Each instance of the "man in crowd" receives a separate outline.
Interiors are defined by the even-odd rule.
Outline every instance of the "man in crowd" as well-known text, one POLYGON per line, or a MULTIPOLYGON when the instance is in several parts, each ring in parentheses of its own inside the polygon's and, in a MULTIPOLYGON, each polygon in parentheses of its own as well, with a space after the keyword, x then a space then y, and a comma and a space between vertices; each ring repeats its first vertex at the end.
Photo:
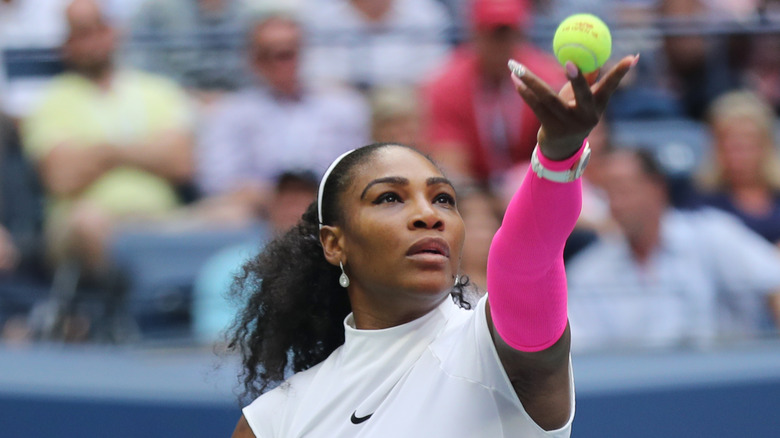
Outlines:
POLYGON ((347 150, 369 142, 369 112, 366 102, 356 92, 346 89, 318 88, 305 83, 300 71, 300 60, 304 34, 292 10, 270 9, 259 12, 249 32, 249 62, 257 84, 226 98, 205 126, 199 142, 198 155, 199 168, 198 184, 208 198, 203 202, 213 211, 221 210, 229 212, 221 215, 239 223, 266 216, 275 179, 280 173, 290 170, 309 170, 320 176, 334 157, 347 150))
MULTIPOLYGON (((194 280, 191 318, 193 333, 201 342, 216 342, 223 331, 235 317, 236 308, 226 294, 231 288, 235 275, 241 272, 242 266, 262 249, 263 240, 257 232, 258 237, 249 239, 245 242, 224 248, 212 256, 203 264, 194 280)), ((319 177, 309 172, 285 171, 276 178, 272 198, 273 208, 269 210, 267 222, 269 232, 276 235, 285 233, 297 224, 309 205, 316 199, 319 177)))
POLYGON ((75 260, 90 274, 100 275, 108 269, 105 250, 111 238, 124 224, 141 222, 166 215, 178 206, 177 186, 191 180, 193 165, 188 107, 182 90, 169 81, 156 76, 119 68, 114 62, 117 41, 116 32, 106 21, 98 4, 91 0, 74 0, 67 8, 68 35, 63 47, 64 58, 69 70, 53 79, 40 105, 23 124, 24 151, 36 162, 48 199, 46 226, 49 255, 57 265, 66 260, 75 260))
POLYGON ((449 50, 447 33, 451 20, 444 6, 437 0, 339 0, 329 1, 307 0, 303 12, 306 30, 311 34, 310 47, 305 58, 306 73, 319 81, 349 84, 361 88, 368 88, 416 85, 444 60, 449 50))
POLYGON ((604 237, 578 254, 568 265, 569 308, 573 339, 572 346, 574 350, 701 346, 717 341, 755 337, 777 329, 771 318, 780 316, 780 251, 745 227, 735 218, 716 210, 680 211, 670 207, 664 174, 650 152, 625 150, 613 151, 605 160, 603 181, 612 214, 621 231, 604 237))
POLYGON ((513 58, 523 64, 555 89, 561 88, 565 80, 563 69, 551 56, 524 40, 523 33, 531 15, 529 2, 522 0, 472 0, 472 41, 458 50, 426 87, 425 95, 428 111, 428 142, 434 156, 453 176, 470 178, 482 183, 498 177, 513 164, 528 160, 536 143, 536 135, 540 125, 532 111, 518 97, 507 68, 507 60, 513 58))

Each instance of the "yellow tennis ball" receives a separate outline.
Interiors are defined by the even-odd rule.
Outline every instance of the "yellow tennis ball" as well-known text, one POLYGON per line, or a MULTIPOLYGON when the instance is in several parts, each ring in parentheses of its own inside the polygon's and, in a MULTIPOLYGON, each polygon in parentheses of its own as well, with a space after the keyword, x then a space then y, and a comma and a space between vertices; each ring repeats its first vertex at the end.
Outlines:
POLYGON ((611 53, 612 40, 608 26, 600 19, 594 15, 582 13, 569 16, 560 23, 554 35, 553 42, 553 51, 562 66, 568 61, 572 61, 584 73, 589 73, 601 67, 607 60, 611 53))

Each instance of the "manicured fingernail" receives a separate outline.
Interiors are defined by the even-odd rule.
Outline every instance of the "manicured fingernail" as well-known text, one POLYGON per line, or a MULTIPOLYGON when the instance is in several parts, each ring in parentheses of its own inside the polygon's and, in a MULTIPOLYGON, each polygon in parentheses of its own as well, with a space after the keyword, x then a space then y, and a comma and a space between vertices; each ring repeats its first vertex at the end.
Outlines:
POLYGON ((514 73, 510 75, 510 77, 515 86, 521 90, 525 90, 527 87, 522 81, 522 80, 515 75, 514 73))
POLYGON ((508 60, 508 67, 515 77, 519 78, 526 74, 526 67, 521 64, 513 59, 508 60))
POLYGON ((639 62, 640 55, 638 52, 634 57, 634 58, 631 63, 630 66, 633 67, 639 62))
POLYGON ((565 68, 567 77, 571 80, 575 79, 579 74, 579 71, 576 65, 571 61, 567 61, 565 64, 565 68))

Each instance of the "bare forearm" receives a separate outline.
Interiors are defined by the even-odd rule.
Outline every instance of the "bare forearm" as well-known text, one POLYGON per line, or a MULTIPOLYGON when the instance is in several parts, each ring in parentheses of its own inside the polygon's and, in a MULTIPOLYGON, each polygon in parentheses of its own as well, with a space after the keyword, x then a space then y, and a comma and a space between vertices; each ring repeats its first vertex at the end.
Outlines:
POLYGON ((232 438, 256 438, 248 423, 244 416, 242 415, 233 433, 232 438))
POLYGON ((171 132, 159 136, 154 141, 137 145, 121 147, 116 147, 119 162, 123 165, 136 167, 147 171, 169 180, 174 183, 182 183, 187 182, 192 178, 194 171, 194 159, 192 153, 192 138, 184 132, 171 132))
POLYGON ((39 167, 43 183, 49 192, 59 196, 70 196, 82 191, 115 165, 115 155, 110 146, 98 146, 86 148, 81 148, 66 144, 61 144, 52 149, 40 162, 39 167))

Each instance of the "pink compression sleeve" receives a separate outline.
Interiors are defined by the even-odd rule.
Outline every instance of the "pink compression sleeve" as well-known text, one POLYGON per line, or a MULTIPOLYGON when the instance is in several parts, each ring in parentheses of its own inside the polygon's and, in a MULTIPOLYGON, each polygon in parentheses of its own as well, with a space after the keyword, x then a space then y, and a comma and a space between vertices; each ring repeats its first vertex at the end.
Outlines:
MULTIPOLYGON (((569 183, 560 183, 539 178, 533 171, 529 170, 521 186, 510 202, 503 221, 492 242, 488 259, 487 276, 488 297, 492 319, 498 333, 505 342, 517 350, 531 352, 540 351, 550 347, 562 336, 567 323, 567 290, 563 259, 563 250, 566 239, 572 231, 580 213, 582 202, 582 187, 580 179, 569 183)), ((583 146, 574 156, 562 161, 551 161, 537 151, 541 163, 550 170, 561 171, 568 169, 578 160, 583 151, 583 146)))

